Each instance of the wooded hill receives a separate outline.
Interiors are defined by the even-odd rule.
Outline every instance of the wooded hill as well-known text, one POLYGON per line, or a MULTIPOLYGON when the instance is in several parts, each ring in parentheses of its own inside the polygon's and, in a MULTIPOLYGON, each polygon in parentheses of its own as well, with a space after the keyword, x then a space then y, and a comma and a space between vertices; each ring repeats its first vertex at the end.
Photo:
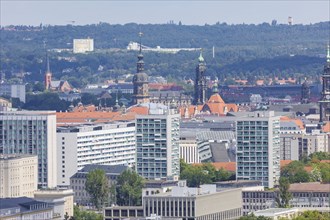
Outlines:
MULTIPOLYGON (((330 39, 330 21, 307 25, 262 24, 256 25, 229 25, 222 23, 201 26, 193 25, 159 24, 148 24, 140 25, 133 23, 122 25, 114 25, 103 23, 81 26, 41 26, 37 27, 25 26, 14 26, 2 27, 0 31, 1 39, 1 69, 9 79, 12 73, 23 71, 32 73, 25 79, 29 81, 42 80, 46 65, 45 60, 45 51, 43 42, 47 41, 46 47, 49 49, 60 48, 72 49, 72 43, 74 38, 93 38, 96 51, 85 55, 68 53, 50 53, 52 71, 55 78, 61 78, 75 81, 78 86, 111 78, 115 78, 128 73, 135 73, 137 51, 126 51, 126 47, 130 41, 139 41, 138 32, 143 31, 142 44, 151 47, 161 46, 163 48, 203 48, 203 55, 208 67, 207 74, 212 77, 216 76, 223 80, 234 76, 245 79, 252 75, 261 78, 277 75, 282 77, 299 76, 315 76, 321 73, 325 62, 326 45, 330 39), (212 47, 215 47, 215 57, 213 58, 212 47), (104 69, 98 70, 101 65, 104 69), (70 60, 62 58, 75 58, 70 60)), ((146 71, 150 75, 159 75, 174 79, 193 78, 199 52, 182 51, 176 54, 145 52, 146 71)))

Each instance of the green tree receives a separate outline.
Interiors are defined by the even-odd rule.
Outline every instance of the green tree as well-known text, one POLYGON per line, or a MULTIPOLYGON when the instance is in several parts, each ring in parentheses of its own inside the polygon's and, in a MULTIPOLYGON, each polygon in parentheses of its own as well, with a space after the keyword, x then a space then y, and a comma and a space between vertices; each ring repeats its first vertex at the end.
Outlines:
POLYGON ((259 217, 255 216, 252 212, 252 214, 248 214, 250 215, 240 217, 238 220, 271 220, 271 218, 263 216, 257 216, 259 217))
POLYGON ((298 216, 292 219, 293 220, 329 220, 330 218, 330 213, 326 212, 321 213, 317 211, 313 210, 315 211, 306 211, 302 213, 298 216))
POLYGON ((103 218, 102 214, 99 214, 92 211, 81 210, 78 206, 74 206, 74 216, 69 218, 71 219, 69 220, 103 220, 103 218))
POLYGON ((142 203, 142 189, 144 185, 144 179, 140 176, 134 171, 128 169, 123 172, 118 176, 117 181, 116 193, 117 203, 118 205, 131 206, 141 205, 142 203))
POLYGON ((91 199, 91 201, 98 210, 103 207, 104 203, 109 199, 109 192, 110 192, 108 180, 104 171, 100 169, 96 169, 92 171, 90 171, 87 175, 87 179, 85 185, 86 190, 89 195, 90 195, 91 199))
POLYGON ((281 172, 281 176, 288 178, 290 183, 309 182, 310 178, 309 179, 309 174, 304 169, 304 163, 300 161, 294 161, 292 162, 283 168, 282 168, 281 172))
POLYGON ((313 182, 322 182, 322 174, 319 168, 317 167, 319 166, 314 165, 312 170, 310 174, 310 180, 313 182))
POLYGON ((286 208, 290 207, 290 205, 289 203, 292 197, 292 195, 289 191, 290 183, 288 179, 284 177, 281 177, 279 181, 279 194, 276 199, 276 203, 279 208, 286 208))

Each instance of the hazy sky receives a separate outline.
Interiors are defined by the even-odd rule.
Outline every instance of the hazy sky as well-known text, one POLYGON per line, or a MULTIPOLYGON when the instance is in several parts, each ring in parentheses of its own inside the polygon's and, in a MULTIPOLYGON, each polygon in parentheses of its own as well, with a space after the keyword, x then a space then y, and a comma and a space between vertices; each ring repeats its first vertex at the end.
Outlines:
POLYGON ((78 25, 106 22, 112 24, 123 24, 132 22, 142 24, 150 23, 155 24, 166 23, 172 19, 176 24, 180 21, 184 24, 191 24, 204 25, 205 23, 214 24, 218 21, 230 24, 245 23, 249 24, 252 23, 258 24, 264 22, 271 22, 274 18, 280 23, 287 23, 288 16, 292 17, 295 24, 299 23, 307 24, 330 20, 330 0, 260 0, 256 1, 244 0, 223 0, 203 1, 199 0, 191 1, 178 1, 170 0, 166 1, 154 0, 145 1, 135 0, 128 1, 122 0, 105 0, 101 1, 95 0, 38 0, 0 0, 0 25, 20 24, 29 25, 49 24, 53 25, 56 24, 60 25, 69 24, 73 21, 78 25))

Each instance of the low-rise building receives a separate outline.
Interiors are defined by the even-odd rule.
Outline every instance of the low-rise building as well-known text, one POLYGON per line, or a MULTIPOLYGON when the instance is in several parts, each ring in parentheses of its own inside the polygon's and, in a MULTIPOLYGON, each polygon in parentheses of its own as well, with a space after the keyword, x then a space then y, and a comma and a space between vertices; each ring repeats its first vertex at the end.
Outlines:
POLYGON ((63 189, 56 188, 52 189, 45 189, 39 190, 34 193, 34 197, 36 200, 46 202, 50 204, 53 208, 54 215, 58 216, 62 219, 64 219, 66 215, 70 217, 74 215, 73 214, 74 201, 73 196, 74 194, 72 189, 63 189))
POLYGON ((257 211, 253 213, 256 217, 262 216, 267 217, 273 220, 278 220, 283 218, 287 219, 291 219, 297 216, 298 214, 298 209, 296 208, 269 208, 271 209, 261 210, 257 211))
POLYGON ((108 207, 104 208, 104 214, 103 212, 104 220, 123 220, 135 218, 142 219, 142 217, 144 217, 143 211, 143 207, 141 206, 111 206, 113 207, 108 207))
POLYGON ((154 195, 155 194, 167 192, 172 190, 172 188, 178 185, 178 181, 174 180, 147 180, 144 185, 144 186, 142 190, 142 196, 154 195))
POLYGON ((0 220, 24 220, 29 219, 33 220, 48 219, 60 219, 59 216, 54 216, 52 207, 49 203, 45 202, 38 201, 30 198, 24 197, 20 197, 16 198, 0 198, 0 220))
POLYGON ((0 198, 4 198, 11 197, 9 198, 26 196, 27 197, 33 197, 34 193, 37 189, 38 183, 38 157, 35 155, 9 154, 11 155, 0 154, 0 198))
MULTIPOLYGON (((289 191, 292 195, 292 199, 290 200, 290 204, 292 207, 303 208, 329 208, 330 200, 330 184, 323 184, 316 182, 311 182, 309 183, 295 183, 290 185, 289 191)), ((268 190, 257 190, 246 188, 242 188, 243 208, 243 214, 246 215, 251 212, 277 207, 275 201, 278 196, 278 189, 268 190)))
POLYGON ((91 164, 85 166, 79 171, 74 174, 70 179, 70 187, 73 189, 74 193, 74 202, 80 205, 88 205, 92 202, 90 202, 90 197, 86 190, 85 189, 85 185, 87 178, 88 173, 96 169, 100 169, 104 171, 108 180, 109 186, 112 186, 116 181, 118 176, 127 169, 131 169, 129 167, 122 165, 99 165, 91 164))
POLYGON ((170 192, 156 194, 143 197, 143 208, 144 216, 149 216, 153 214, 169 218, 181 218, 185 220, 192 219, 196 220, 209 219, 217 220, 236 219, 240 217, 242 213, 242 206, 241 189, 231 189, 218 192, 216 190, 216 185, 201 185, 200 188, 188 188, 185 181, 179 181, 178 186, 172 188, 170 192))

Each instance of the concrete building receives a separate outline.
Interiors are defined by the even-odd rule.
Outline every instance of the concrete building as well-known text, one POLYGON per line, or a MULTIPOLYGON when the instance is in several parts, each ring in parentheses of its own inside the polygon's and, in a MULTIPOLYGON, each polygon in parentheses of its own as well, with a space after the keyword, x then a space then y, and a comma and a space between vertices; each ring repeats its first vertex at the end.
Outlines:
POLYGON ((50 204, 53 208, 53 212, 55 216, 60 216, 61 219, 64 219, 64 216, 69 216, 69 217, 73 216, 73 212, 74 202, 73 196, 74 194, 72 189, 62 189, 55 188, 51 189, 47 189, 39 190, 34 193, 34 197, 36 200, 46 202, 50 204))
POLYGON ((0 219, 3 220, 24 220, 29 219, 33 220, 50 219, 60 219, 53 215, 53 210, 52 206, 48 203, 35 200, 30 198, 24 197, 20 197, 16 198, 0 198, 0 219))
POLYGON ((291 206, 296 207, 302 208, 305 207, 325 207, 330 209, 330 184, 322 184, 318 182, 312 182, 308 183, 299 183, 291 184, 289 190, 292 194, 292 198, 290 202, 291 206))
POLYGON ((0 96, 8 96, 11 98, 18 98, 21 102, 25 103, 26 97, 26 95, 25 84, 14 84, 0 83, 0 96))
POLYGON ((94 39, 86 38, 88 39, 74 39, 73 42, 73 53, 83 53, 90 52, 94 51, 94 39))
POLYGON ((143 188, 142 189, 142 196, 155 195, 153 194, 164 193, 172 190, 172 188, 178 185, 178 181, 170 180, 150 180, 146 181, 143 188))
POLYGON ((103 217, 104 215, 104 220, 118 220, 137 219, 144 219, 143 208, 142 206, 112 206, 110 207, 105 207, 104 210, 103 217))
POLYGON ((202 131, 198 133, 196 138, 197 140, 197 144, 199 159, 202 162, 231 162, 236 161, 235 155, 236 151, 236 143, 235 132, 231 131, 202 131))
POLYGON ((136 146, 135 148, 135 128, 134 123, 111 123, 107 124, 86 125, 67 127, 57 127, 57 156, 58 166, 57 171, 58 181, 58 185, 70 185, 70 177, 85 166, 89 164, 110 165, 115 165, 124 164, 132 167, 135 163, 136 146))
POLYGON ((237 148, 237 153, 236 157, 237 165, 237 169, 236 174, 237 180, 261 180, 264 187, 272 188, 277 184, 280 176, 280 124, 279 117, 274 115, 274 111, 266 112, 260 112, 252 112, 238 118, 236 126, 237 148))
POLYGON ((104 171, 106 175, 108 180, 109 186, 111 186, 115 183, 118 176, 123 172, 128 169, 129 169, 129 167, 122 165, 95 165, 89 164, 91 165, 87 165, 76 173, 70 178, 70 187, 73 189, 74 193, 74 202, 80 205, 88 205, 92 202, 90 202, 90 197, 86 190, 85 189, 85 185, 88 173, 96 169, 100 169, 104 171))
POLYGON ((136 169, 138 174, 147 179, 178 178, 180 169, 179 158, 179 136, 180 116, 175 109, 170 109, 164 105, 149 103, 149 115, 137 115, 136 120, 136 138, 137 160, 136 169))
POLYGON ((37 190, 38 178, 38 159, 36 155, 18 155, 20 154, 12 155, 6 155, 0 154, 0 198, 4 198, 11 197, 9 198, 20 197, 33 197, 34 192, 37 190))
MULTIPOLYGON (((292 199, 290 200, 290 204, 292 207, 303 208, 324 208, 329 209, 330 199, 330 184, 323 184, 316 182, 309 183, 296 183, 290 185, 289 191, 292 195, 292 199)), ((275 208, 276 204, 275 200, 278 195, 278 190, 266 190, 260 189, 256 190, 252 188, 247 187, 242 189, 243 207, 243 214, 247 215, 248 213, 271 208, 275 208)))
POLYGON ((6 112, 0 112, 0 154, 30 154, 38 156, 38 186, 43 188, 47 187, 50 188, 55 187, 57 183, 56 148, 56 116, 54 111, 21 111, 11 112, 6 112))
POLYGON ((180 154, 180 158, 184 160, 184 162, 189 163, 187 164, 200 163, 199 155, 198 150, 196 137, 196 133, 190 129, 180 129, 180 140, 179 144, 180 154))
POLYGON ((216 185, 201 185, 200 188, 190 188, 185 185, 185 181, 180 181, 178 187, 173 187, 171 192, 156 194, 143 197, 143 208, 144 216, 150 216, 152 213, 166 218, 181 218, 185 220, 195 220, 210 219, 215 220, 236 219, 241 216, 242 206, 241 189, 233 189, 216 192, 216 185))
POLYGON ((303 156, 307 156, 313 153, 318 152, 328 152, 328 147, 329 141, 327 133, 320 133, 318 130, 314 130, 311 134, 280 134, 280 151, 281 155, 280 160, 300 160, 303 156))
POLYGON ((298 217, 298 208, 269 208, 271 209, 261 210, 252 213, 257 217, 262 216, 269 218, 273 220, 287 219, 291 219, 296 217, 297 215, 298 217))

